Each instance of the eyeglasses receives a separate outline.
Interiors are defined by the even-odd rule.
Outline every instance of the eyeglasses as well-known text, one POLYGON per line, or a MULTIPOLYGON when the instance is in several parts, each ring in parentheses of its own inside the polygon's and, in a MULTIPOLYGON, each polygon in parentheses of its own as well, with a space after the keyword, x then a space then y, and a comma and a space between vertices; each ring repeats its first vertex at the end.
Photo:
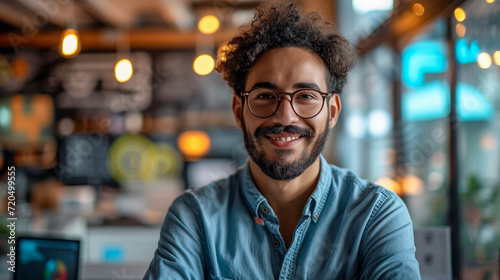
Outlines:
POLYGON ((247 104, 249 109, 253 115, 259 118, 266 118, 270 117, 276 113, 281 103, 281 95, 290 95, 292 108, 297 115, 302 118, 307 119, 313 118, 320 113, 324 105, 325 98, 331 96, 333 93, 326 93, 313 89, 300 89, 292 93, 281 92, 279 93, 271 89, 265 88, 257 88, 246 92, 242 92, 240 96, 245 96, 247 100, 247 104))

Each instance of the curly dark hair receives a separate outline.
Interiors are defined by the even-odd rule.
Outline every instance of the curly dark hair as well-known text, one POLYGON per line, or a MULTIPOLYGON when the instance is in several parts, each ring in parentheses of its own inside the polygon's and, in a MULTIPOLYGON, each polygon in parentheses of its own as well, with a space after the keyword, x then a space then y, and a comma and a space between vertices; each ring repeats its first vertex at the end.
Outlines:
POLYGON ((347 79, 347 72, 355 65, 355 52, 346 39, 329 23, 324 21, 318 13, 312 12, 304 16, 300 8, 291 3, 263 4, 256 8, 256 13, 253 21, 247 29, 242 29, 241 33, 233 38, 221 52, 216 68, 217 71, 223 73, 223 77, 234 90, 234 94, 238 94, 244 90, 247 74, 260 55, 272 49, 282 47, 299 47, 310 50, 321 57, 329 71, 327 76, 328 92, 340 93, 347 79))

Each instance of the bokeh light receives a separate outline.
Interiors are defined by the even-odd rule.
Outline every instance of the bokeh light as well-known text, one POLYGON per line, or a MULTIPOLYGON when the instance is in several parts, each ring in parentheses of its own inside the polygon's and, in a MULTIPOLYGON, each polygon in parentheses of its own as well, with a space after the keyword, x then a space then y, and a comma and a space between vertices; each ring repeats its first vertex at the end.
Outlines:
POLYGON ((491 66, 492 62, 491 56, 488 53, 484 52, 478 55, 477 61, 480 68, 485 69, 489 68, 491 66))
POLYGON ((461 23, 457 23, 456 28, 456 33, 458 37, 462 38, 464 37, 466 33, 466 29, 465 25, 464 25, 461 23))
POLYGON ((214 59, 209 55, 208 54, 205 54, 198 56, 195 60, 193 64, 193 68, 195 72, 199 75, 206 75, 210 74, 213 70, 215 65, 214 59))
POLYGON ((67 29, 62 33, 59 48, 60 55, 66 58, 71 58, 77 56, 81 49, 80 37, 76 29, 67 29))
POLYGON ((200 20, 198 24, 198 27, 201 32, 205 34, 211 34, 217 31, 220 25, 218 18, 212 15, 207 15, 200 19, 200 20))
POLYGON ((131 61, 128 59, 121 59, 116 63, 115 68, 115 76, 117 81, 121 82, 125 82, 129 80, 132 77, 133 73, 133 69, 131 61))
POLYGON ((495 149, 497 145, 497 141, 494 135, 489 134, 485 134, 481 136, 480 141, 480 145, 482 150, 485 151, 491 151, 495 149))
POLYGON ((380 109, 376 109, 369 113, 368 118, 368 127, 370 134, 374 137, 382 137, 388 134, 392 128, 392 118, 390 114, 386 110, 380 109))
POLYGON ((29 62, 25 57, 21 56, 15 56, 17 57, 12 61, 11 66, 13 77, 17 79, 17 80, 21 80, 25 79, 28 75, 30 70, 30 66, 29 62))
POLYGON ((11 113, 8 107, 4 106, 1 106, 0 109, 0 126, 6 127, 6 128, 10 126, 11 122, 11 113))
POLYGON ((70 118, 63 118, 63 119, 59 121, 58 128, 58 132, 60 135, 67 136, 71 135, 74 131, 75 127, 74 121, 70 118))
POLYGON ((386 177, 383 177, 374 182, 376 183, 375 184, 382 186, 394 192, 398 195, 402 195, 402 192, 400 184, 396 181, 390 178, 386 177))
POLYGON ((493 60, 495 64, 500 66, 500 51, 495 51, 493 55, 493 60))
POLYGON ((457 21, 459 22, 463 22, 466 18, 466 13, 463 9, 459 7, 454 10, 454 15, 457 21))
POLYGON ((347 131, 350 137, 357 139, 364 137, 365 132, 366 128, 365 121, 362 114, 360 113, 353 113, 347 117, 347 131))
POLYGON ((210 138, 208 134, 202 131, 186 131, 181 133, 178 139, 178 146, 181 152, 187 160, 197 160, 205 156, 210 150, 211 143, 210 138))
POLYGON ((402 190, 405 196, 406 195, 417 195, 422 193, 424 188, 424 185, 422 180, 416 176, 411 174, 406 176, 402 179, 402 190))
POLYGON ((415 3, 413 6, 413 13, 418 16, 422 16, 425 12, 425 8, 422 4, 418 3, 415 3))

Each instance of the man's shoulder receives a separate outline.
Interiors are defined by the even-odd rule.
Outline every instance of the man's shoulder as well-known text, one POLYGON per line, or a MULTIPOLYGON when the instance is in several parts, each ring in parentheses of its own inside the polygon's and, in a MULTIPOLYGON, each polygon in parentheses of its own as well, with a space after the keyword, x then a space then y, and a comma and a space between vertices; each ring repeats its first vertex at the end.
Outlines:
POLYGON ((390 212, 396 209, 406 209, 404 202, 397 194, 383 186, 374 183, 368 180, 363 179, 351 170, 338 167, 334 165, 329 165, 332 171, 332 184, 331 195, 333 204, 332 207, 336 208, 340 213, 344 213, 353 217, 365 217, 371 219, 375 216, 383 212, 390 212))
POLYGON ((362 178, 350 169, 344 168, 339 167, 333 164, 328 164, 329 168, 331 169, 332 177, 333 184, 339 188, 348 191, 343 193, 349 193, 355 196, 374 195, 379 196, 384 199, 388 199, 392 197, 399 197, 394 192, 371 181, 362 178))

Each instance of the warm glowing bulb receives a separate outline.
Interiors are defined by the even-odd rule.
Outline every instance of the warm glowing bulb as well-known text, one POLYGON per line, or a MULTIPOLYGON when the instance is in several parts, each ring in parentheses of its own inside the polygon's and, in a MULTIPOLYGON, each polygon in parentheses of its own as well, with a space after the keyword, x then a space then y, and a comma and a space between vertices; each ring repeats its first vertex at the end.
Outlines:
POLYGON ((127 59, 121 59, 116 63, 115 68, 115 76, 118 82, 125 82, 129 80, 132 76, 133 72, 133 69, 131 61, 127 59))
POLYGON ((75 29, 67 29, 62 33, 61 37, 61 41, 59 46, 59 50, 60 54, 64 57, 69 58, 76 56, 80 51, 80 39, 78 33, 75 29))
POLYGON ((214 60, 210 55, 204 54, 199 56, 195 59, 195 60, 193 64, 193 68, 195 72, 199 75, 206 75, 210 73, 211 73, 214 68, 215 64, 214 60))
POLYGON ((490 4, 494 2, 496 0, 485 0, 486 2, 490 4))
POLYGON ((424 185, 421 179, 420 179, 414 175, 408 175, 403 178, 402 181, 401 185, 404 195, 417 195, 421 194, 424 188, 424 185))
POLYGON ((413 10, 414 14, 418 16, 422 16, 425 12, 425 7, 423 5, 419 3, 415 3, 413 6, 413 10))
POLYGON ((211 34, 217 31, 219 27, 220 24, 218 18, 212 15, 207 15, 200 19, 199 24, 198 22, 198 27, 201 32, 205 34, 211 34))
POLYGON ((500 51, 495 51, 493 55, 493 60, 495 64, 500 66, 500 51))
POLYGON ((205 156, 210 150, 211 143, 210 142, 210 138, 208 134, 202 131, 186 131, 181 133, 178 139, 178 145, 179 149, 185 157, 189 160, 196 160, 201 158, 205 156))
POLYGON ((456 32, 458 37, 462 38, 464 37, 466 33, 466 29, 465 25, 464 25, 461 23, 457 23, 456 28, 456 32))
POLYGON ((465 20, 466 19, 466 15, 465 11, 462 8, 458 7, 460 8, 456 8, 454 12, 455 17, 458 22, 461 22, 465 20))
POLYGON ((491 56, 488 53, 484 52, 482 53, 480 53, 477 58, 477 61, 480 68, 485 69, 489 68, 491 66, 492 62, 491 56))
POLYGON ((71 34, 64 37, 63 42, 63 48, 62 50, 64 55, 71 55, 75 53, 77 49, 78 43, 78 38, 76 35, 72 34, 71 34))
POLYGON ((399 195, 402 195, 402 191, 401 186, 398 182, 392 179, 387 177, 384 177, 379 179, 374 183, 376 184, 384 187, 394 192, 399 195))

